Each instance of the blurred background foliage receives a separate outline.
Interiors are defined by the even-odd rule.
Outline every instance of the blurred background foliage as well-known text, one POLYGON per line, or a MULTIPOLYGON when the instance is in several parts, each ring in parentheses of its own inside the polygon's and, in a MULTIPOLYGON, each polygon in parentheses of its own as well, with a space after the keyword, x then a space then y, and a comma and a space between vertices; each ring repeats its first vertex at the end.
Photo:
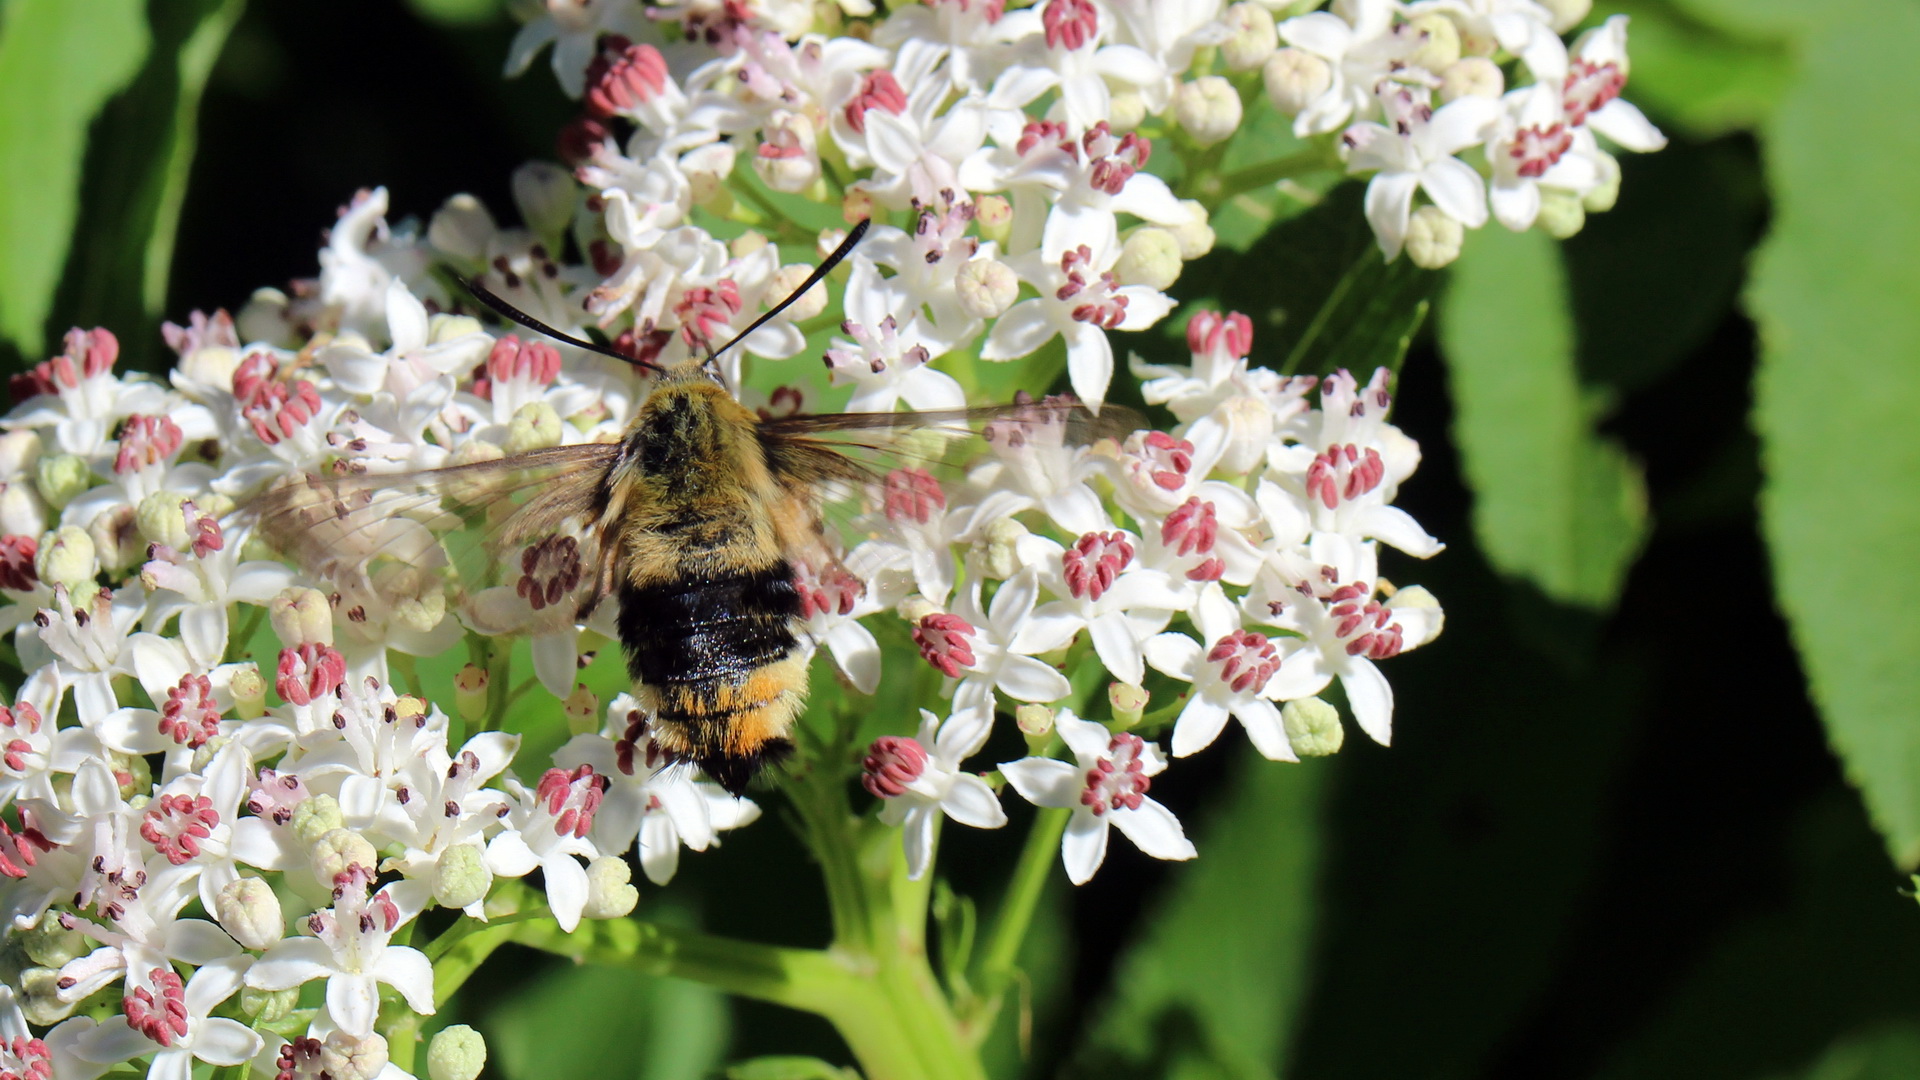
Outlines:
MULTIPOLYGON (((1403 360, 1398 422, 1424 446, 1427 463, 1400 502, 1452 547, 1432 564, 1388 567, 1434 589, 1451 616, 1441 642, 1393 663, 1401 730, 1390 752, 1358 740, 1336 758, 1272 767, 1246 751, 1200 757, 1155 788, 1199 836, 1200 862, 1156 864, 1120 845, 1094 883, 1075 891, 1056 878, 1025 957, 1024 1003, 993 1034, 991 1068, 1000 1077, 1865 1079, 1920 1076, 1920 919, 1902 875, 1920 859, 1920 293, 1920 141, 1905 135, 1920 103, 1909 54, 1920 35, 1920 7, 1903 0, 1602 0, 1633 17, 1631 95, 1675 140, 1662 154, 1625 158, 1621 203, 1565 244, 1488 227, 1444 275, 1379 263, 1349 185, 1294 185, 1239 197, 1215 217, 1222 241, 1173 291, 1255 316, 1257 361, 1304 372, 1403 360)), ((506 212, 513 166, 543 156, 572 109, 542 70, 515 82, 497 75, 514 25, 498 0, 0 0, 0 349, 10 370, 44 355, 69 325, 112 327, 132 367, 164 368, 158 324, 314 273, 318 231, 360 186, 388 185, 397 221, 465 190, 506 212)), ((501 1079, 707 1077, 732 1072, 743 1080, 841 1077, 846 1054, 825 1022, 676 984, 503 953, 439 1021, 481 1025, 501 1079)), ((745 831, 642 900, 648 915, 771 940, 818 945, 827 933, 816 873, 776 825, 745 831)), ((952 837, 945 865, 952 893, 988 907, 1022 830, 952 837)), ((1226 167, 1265 159, 1292 140, 1270 116, 1239 136, 1226 167)), ((1130 344, 1152 358, 1178 358, 1178 325, 1130 344)))

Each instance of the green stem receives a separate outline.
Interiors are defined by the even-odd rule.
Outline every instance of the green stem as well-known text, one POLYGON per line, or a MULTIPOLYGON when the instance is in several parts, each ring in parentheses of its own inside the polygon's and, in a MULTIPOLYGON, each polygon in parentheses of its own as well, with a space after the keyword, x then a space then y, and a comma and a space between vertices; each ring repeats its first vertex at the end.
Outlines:
POLYGON ((1051 870, 1072 811, 1051 807, 1037 812, 978 964, 976 984, 980 994, 975 1007, 963 1020, 976 1043, 989 1031, 1004 995, 1016 977, 1018 956, 1051 870))
POLYGON ((1183 195, 1199 199, 1211 206, 1217 206, 1238 195, 1272 185, 1284 180, 1335 167, 1339 164, 1329 147, 1316 146, 1297 153, 1219 175, 1200 175, 1184 186, 1183 195))
POLYGON ((487 698, 487 714, 482 730, 503 730, 507 709, 511 702, 509 681, 512 667, 512 640, 508 638, 488 638, 485 645, 486 667, 488 675, 487 698))

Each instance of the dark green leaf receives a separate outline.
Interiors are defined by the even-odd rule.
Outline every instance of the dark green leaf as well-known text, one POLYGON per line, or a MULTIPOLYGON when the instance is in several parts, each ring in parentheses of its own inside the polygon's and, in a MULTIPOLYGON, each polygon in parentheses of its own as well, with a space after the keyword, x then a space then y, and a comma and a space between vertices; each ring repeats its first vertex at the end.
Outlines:
POLYGON ((851 1069, 838 1067, 817 1058, 794 1056, 770 1056, 757 1058, 728 1067, 725 1074, 727 1080, 858 1080, 858 1074, 851 1069))
POLYGON ((1912 1024, 1900 1024, 1845 1040, 1833 1048, 1801 1076, 1801 1080, 1905 1080, 1920 1075, 1920 1028, 1912 1024))
POLYGON ((1920 306, 1920 203, 1913 198, 1912 178, 1920 168, 1920 142, 1886 136, 1920 109, 1920 86, 1894 63, 1920 28, 1920 8, 1889 0, 1867 15, 1836 20, 1804 43, 1802 79, 1764 131, 1776 211, 1774 232, 1761 252, 1746 302, 1761 330, 1762 366, 1757 379, 1755 422, 1763 443, 1763 529, 1773 557, 1777 590, 1831 738, 1898 862, 1920 864, 1920 671, 1913 661, 1920 644, 1920 579, 1909 572, 1920 533, 1920 504, 1912 496, 1920 469, 1920 306))
POLYGON ((1557 245, 1542 232, 1513 233, 1493 225, 1473 235, 1453 274, 1440 319, 1440 335, 1456 409, 1455 437, 1474 497, 1474 529, 1490 561, 1503 573, 1536 584, 1549 599, 1601 611, 1611 607, 1646 531, 1645 495, 1640 473, 1618 445, 1595 434, 1596 409, 1579 385, 1563 267, 1557 245))
POLYGON ((610 1075, 645 1080, 684 1080, 718 1073, 728 1037, 729 1022, 724 996, 709 987, 679 980, 648 978, 606 967, 557 967, 518 987, 511 998, 488 1012, 479 1027, 487 1034, 492 1065, 506 1080, 600 1080, 610 1075))

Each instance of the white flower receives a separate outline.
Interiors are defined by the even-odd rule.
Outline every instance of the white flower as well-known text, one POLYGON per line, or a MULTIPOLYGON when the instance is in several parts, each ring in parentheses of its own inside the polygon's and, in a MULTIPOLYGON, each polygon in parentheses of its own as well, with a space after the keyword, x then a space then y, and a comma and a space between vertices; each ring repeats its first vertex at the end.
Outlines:
POLYGON ((1119 531, 1085 533, 1068 548, 1035 536, 1022 543, 1021 558, 1029 565, 1039 565, 1049 592, 1060 598, 1040 606, 1019 629, 1015 646, 1028 653, 1046 653, 1066 646, 1082 629, 1088 632, 1101 663, 1121 682, 1138 685, 1144 675, 1142 643, 1165 628, 1173 613, 1186 607, 1187 599, 1163 571, 1144 567, 1134 556, 1139 539, 1119 531))
POLYGON ((1058 670, 1034 658, 1016 639, 1033 611, 1038 595, 1038 573, 1030 568, 1001 583, 984 615, 980 610, 978 581, 961 597, 952 614, 925 616, 915 632, 915 639, 928 662, 948 676, 960 678, 953 695, 954 712, 981 712, 992 715, 995 689, 1023 701, 1051 702, 1060 699, 1072 690, 1069 682, 1058 670))
POLYGON ((244 1064, 262 1049, 263 1038, 241 1021, 210 1015, 212 1010, 241 989, 242 975, 252 958, 240 956, 202 964, 185 983, 170 967, 152 970, 143 984, 129 983, 121 1015, 110 1017, 82 1037, 74 1048, 79 1057, 97 1064, 111 1064, 141 1056, 152 1055, 146 1074, 151 1080, 191 1080, 195 1059, 218 1067, 244 1064))
POLYGON ((509 777, 505 787, 516 803, 506 820, 507 828, 489 841, 486 863, 496 875, 521 878, 536 869, 542 869, 549 906, 560 928, 570 933, 578 924, 587 898, 588 881, 585 868, 577 858, 591 859, 602 854, 588 836, 609 781, 589 764, 570 770, 555 768, 547 771, 533 791, 509 777))
POLYGON ((1200 643, 1178 632, 1158 635, 1145 644, 1146 661, 1162 673, 1195 685, 1174 727, 1173 750, 1175 757, 1190 756, 1214 742, 1230 717, 1239 720, 1258 750, 1270 760, 1295 761, 1276 702, 1313 692, 1295 687, 1295 666, 1284 663, 1283 642, 1242 628, 1238 614, 1217 583, 1204 587, 1192 617, 1203 639, 1200 643))
POLYGON ((1397 47, 1390 34, 1394 8, 1392 0, 1358 0, 1341 8, 1346 17, 1332 12, 1310 12, 1277 24, 1280 39, 1327 64, 1328 85, 1295 116, 1293 131, 1300 138, 1336 130, 1354 114, 1369 107, 1376 84, 1390 72, 1397 47))
POLYGON ((1600 26, 1587 31, 1577 40, 1563 90, 1567 119, 1571 124, 1588 126, 1629 151, 1650 152, 1663 148, 1667 141, 1637 107, 1619 97, 1627 79, 1626 31, 1629 19, 1624 15, 1613 15, 1600 26))
POLYGON ((333 889, 334 906, 309 915, 305 926, 315 936, 284 939, 266 952, 247 973, 246 985, 265 990, 286 990, 316 979, 326 979, 325 1008, 333 1023, 349 1034, 363 1037, 371 1033, 378 1008, 378 986, 384 983, 400 993, 412 1011, 426 1016, 434 1013, 433 970, 425 955, 412 947, 390 945, 390 938, 414 913, 401 911, 388 888, 370 895, 370 870, 356 866, 343 873, 333 889))
POLYGON ((1171 810, 1145 795, 1154 777, 1167 766, 1157 747, 1131 734, 1112 734, 1098 724, 1078 719, 1071 711, 1061 709, 1055 727, 1076 758, 1076 764, 1035 756, 1000 765, 1000 771, 1023 797, 1038 806, 1073 810, 1062 844, 1062 855, 1070 880, 1077 885, 1089 881, 1105 859, 1109 827, 1116 827, 1144 853, 1159 859, 1187 860, 1198 854, 1171 810))
POLYGON ((580 98, 585 88, 585 72, 597 49, 598 40, 603 33, 636 38, 646 36, 649 26, 636 0, 542 0, 543 13, 522 26, 510 46, 503 73, 510 77, 523 73, 544 46, 553 43, 552 70, 569 97, 580 98))
POLYGON ((979 776, 960 771, 962 761, 982 747, 991 733, 992 713, 957 711, 943 723, 934 713, 923 709, 917 738, 883 737, 873 742, 863 762, 863 783, 869 792, 886 801, 879 818, 886 824, 901 826, 910 879, 919 881, 924 875, 933 857, 935 827, 941 814, 975 828, 998 828, 1006 823, 1006 815, 992 789, 979 776))
POLYGON ((855 340, 836 339, 823 356, 834 386, 852 383, 857 387, 845 410, 851 412, 889 412, 902 400, 916 410, 955 409, 965 406, 965 393, 955 378, 928 365, 936 350, 945 350, 917 313, 901 319, 889 312, 889 293, 882 287, 872 261, 857 259, 847 288, 842 331, 855 340))
POLYGON ((1552 85, 1536 85, 1508 93, 1503 100, 1505 111, 1497 129, 1486 148, 1493 173, 1490 198, 1493 214, 1504 226, 1519 232, 1531 227, 1539 212, 1542 185, 1582 195, 1600 181, 1593 158, 1575 152, 1575 128, 1566 121, 1560 92, 1552 85))
POLYGON ((1342 134, 1350 173, 1376 171, 1365 193, 1365 212, 1387 260, 1396 258, 1405 242, 1415 190, 1423 191, 1438 208, 1471 229, 1483 226, 1488 215, 1484 183, 1473 168, 1452 155, 1485 140, 1486 132, 1500 117, 1501 103, 1474 95, 1461 98, 1432 110, 1425 89, 1385 84, 1380 99, 1392 127, 1370 122, 1355 123, 1342 134))

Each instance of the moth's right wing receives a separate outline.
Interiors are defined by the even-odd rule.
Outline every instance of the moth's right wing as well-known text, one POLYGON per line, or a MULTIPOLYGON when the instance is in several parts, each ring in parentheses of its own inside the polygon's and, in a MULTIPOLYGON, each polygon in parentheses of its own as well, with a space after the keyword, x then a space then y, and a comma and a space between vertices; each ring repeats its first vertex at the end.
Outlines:
POLYGON ((273 548, 348 597, 371 596, 376 603, 418 590, 424 577, 441 581, 478 629, 505 631, 513 613, 563 613, 569 618, 585 618, 612 580, 613 558, 605 541, 615 500, 611 475, 623 452, 619 445, 598 443, 542 449, 495 460, 406 473, 358 473, 290 478, 256 499, 251 508, 257 534, 273 548))

